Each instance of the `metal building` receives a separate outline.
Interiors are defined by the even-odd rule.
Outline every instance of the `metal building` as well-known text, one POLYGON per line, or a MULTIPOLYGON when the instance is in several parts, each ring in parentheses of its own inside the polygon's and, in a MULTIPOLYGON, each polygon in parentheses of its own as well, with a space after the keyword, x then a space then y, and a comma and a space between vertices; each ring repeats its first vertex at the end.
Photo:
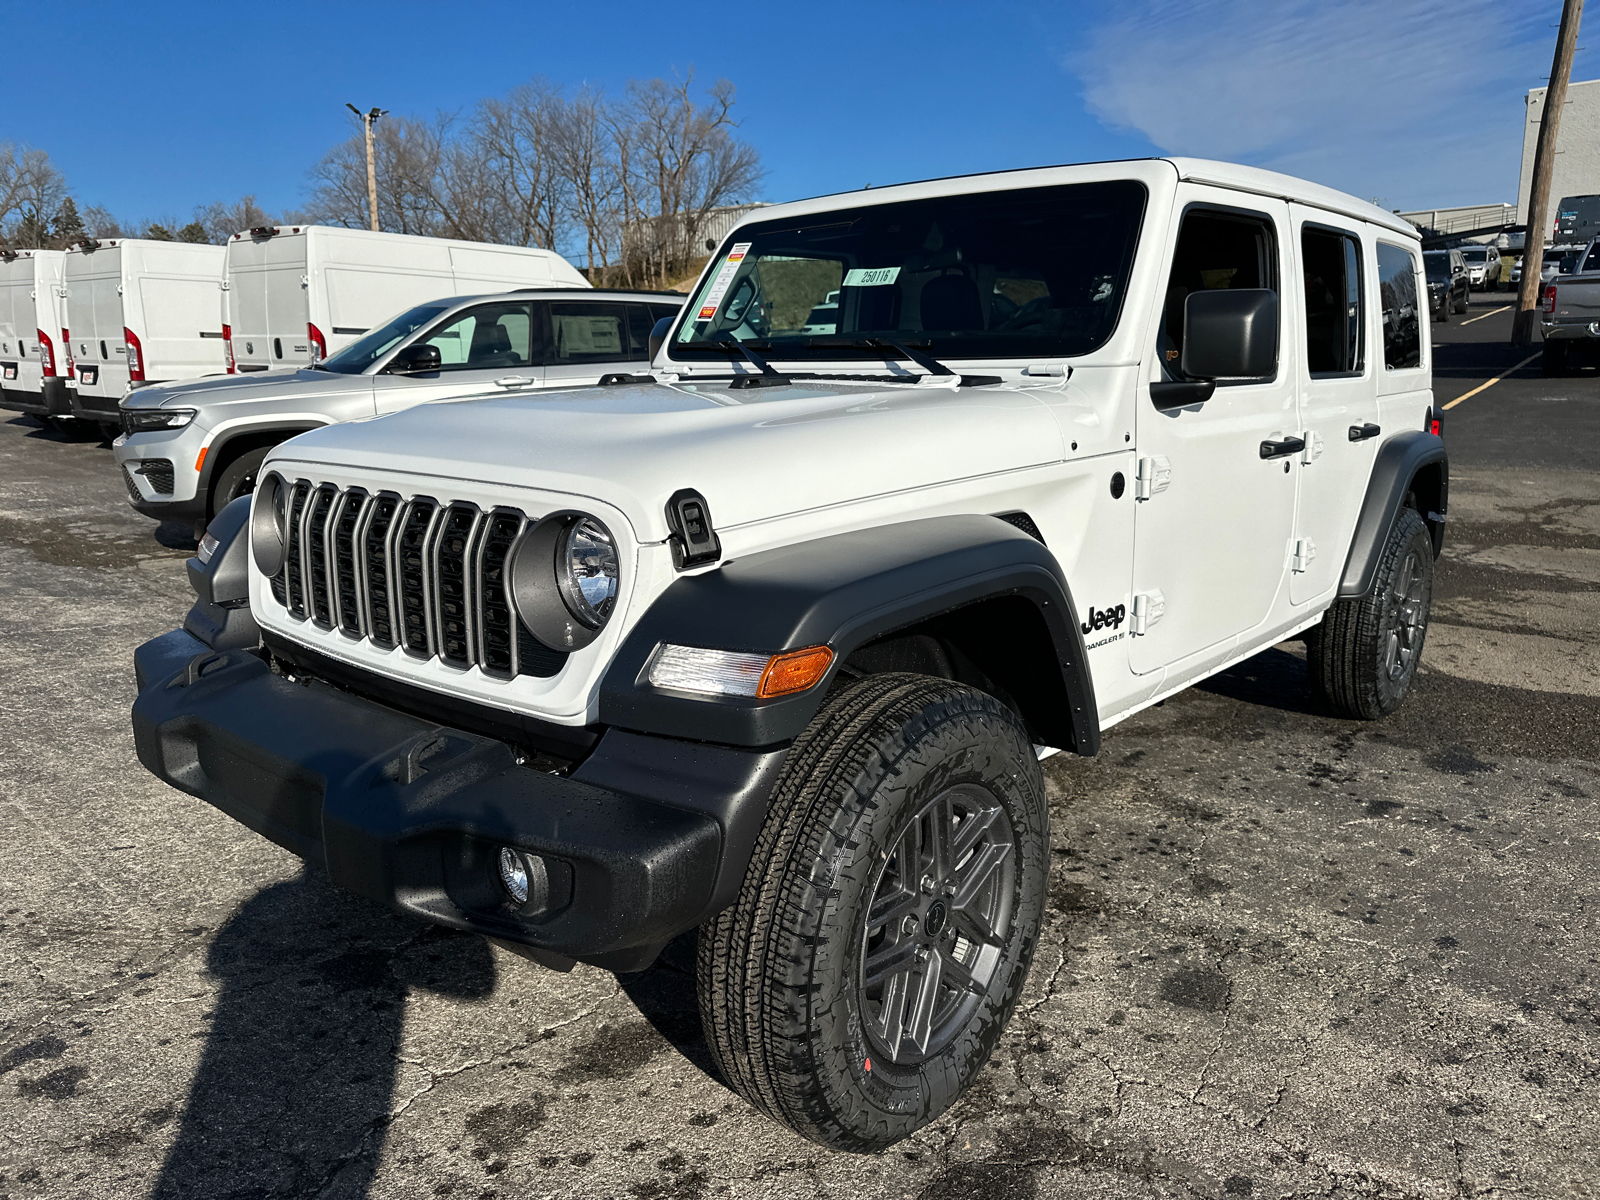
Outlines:
MULTIPOLYGON (((1570 82, 1565 110, 1562 114, 1551 186, 1549 220, 1543 236, 1548 240, 1556 218, 1555 207, 1564 196, 1600 193, 1600 80, 1570 82)), ((1540 120, 1543 114, 1546 88, 1540 87, 1527 92, 1518 208, 1521 222, 1526 220, 1540 120)))

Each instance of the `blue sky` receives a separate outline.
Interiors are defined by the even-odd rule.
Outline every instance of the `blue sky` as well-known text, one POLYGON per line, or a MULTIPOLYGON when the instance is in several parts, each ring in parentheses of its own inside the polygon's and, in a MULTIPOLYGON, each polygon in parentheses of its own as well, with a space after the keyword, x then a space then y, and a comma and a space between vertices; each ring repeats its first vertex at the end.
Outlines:
MULTIPOLYGON (((543 3, 230 5, 175 2, 141 5, 8 5, 0 139, 48 150, 82 204, 101 204, 126 221, 186 215, 197 205, 253 193, 270 212, 298 207, 307 193, 306 169, 351 131, 345 101, 416 115, 461 109, 535 76, 620 90, 627 79, 695 70, 704 82, 723 75, 737 84, 743 136, 763 154, 765 199, 778 200, 923 177, 1050 163, 1173 153, 1222 157, 1293 172, 1402 209, 1516 199, 1524 93, 1547 78, 1561 0, 1119 0, 1115 3, 848 3, 684 5, 543 3)), ((1575 79, 1600 75, 1600 44, 1579 53, 1575 79)))

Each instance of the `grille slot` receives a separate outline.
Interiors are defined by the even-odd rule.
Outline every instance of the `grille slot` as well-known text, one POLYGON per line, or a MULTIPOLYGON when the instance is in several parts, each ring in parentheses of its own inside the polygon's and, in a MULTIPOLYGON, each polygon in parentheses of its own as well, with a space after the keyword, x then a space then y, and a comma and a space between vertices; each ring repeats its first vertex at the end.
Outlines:
POLYGON ((145 459, 137 469, 136 473, 145 476, 153 491, 159 494, 171 495, 175 489, 175 472, 171 460, 161 459, 145 459))
POLYGON ((130 500, 136 503, 142 501, 143 497, 136 484, 128 467, 124 464, 121 469, 130 500))
POLYGON ((543 645, 520 623, 510 599, 508 574, 513 549, 531 522, 518 509, 498 508, 486 513, 468 502, 445 502, 424 495, 406 500, 397 494, 302 480, 283 484, 280 494, 287 539, 284 568, 269 581, 273 596, 295 617, 387 649, 402 647, 411 655, 465 669, 475 665, 495 678, 548 678, 560 672, 569 654, 543 645))

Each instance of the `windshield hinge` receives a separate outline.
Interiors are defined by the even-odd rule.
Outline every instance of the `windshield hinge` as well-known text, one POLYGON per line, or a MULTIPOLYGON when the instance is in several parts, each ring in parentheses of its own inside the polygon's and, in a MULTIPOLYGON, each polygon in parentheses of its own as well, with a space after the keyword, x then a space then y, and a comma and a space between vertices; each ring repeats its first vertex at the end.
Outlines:
POLYGON ((1154 456, 1139 459, 1137 466, 1135 497, 1139 500, 1148 500, 1154 495, 1167 489, 1171 480, 1171 462, 1166 456, 1154 456))
POLYGON ((1163 593, 1158 589, 1145 593, 1137 593, 1133 596, 1132 613, 1130 624, 1130 633, 1135 636, 1145 635, 1151 626, 1158 622, 1165 613, 1165 601, 1163 593))

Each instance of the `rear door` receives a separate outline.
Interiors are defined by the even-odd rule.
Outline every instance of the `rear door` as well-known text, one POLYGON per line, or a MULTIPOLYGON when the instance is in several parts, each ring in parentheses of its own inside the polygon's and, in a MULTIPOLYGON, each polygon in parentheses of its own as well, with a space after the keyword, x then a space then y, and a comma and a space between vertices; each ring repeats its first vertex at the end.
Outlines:
POLYGON ((27 347, 34 337, 33 324, 34 305, 33 296, 34 260, 30 257, 0 259, 0 385, 7 389, 38 391, 40 386, 35 382, 30 384, 23 379, 27 347))
MULTIPOLYGON (((1174 410, 1157 411, 1144 385, 1136 402, 1138 469, 1132 481, 1136 502, 1133 588, 1136 612, 1142 600, 1157 617, 1129 646, 1130 666, 1140 674, 1169 669, 1168 683, 1191 677, 1228 658, 1240 639, 1267 621, 1282 590, 1287 548, 1294 518, 1296 480, 1292 459, 1277 450, 1298 434, 1296 357, 1281 318, 1276 372, 1269 378, 1220 381, 1209 401, 1174 410)), ((1198 290, 1265 288, 1279 293, 1281 309, 1286 282, 1294 279, 1288 208, 1280 201, 1182 183, 1168 246, 1167 285, 1157 322, 1151 379, 1174 378, 1182 354, 1184 298, 1198 290)))
POLYGON ((1370 237, 1364 247, 1363 226, 1318 210, 1290 205, 1299 262, 1299 283, 1285 313, 1297 339, 1301 434, 1307 446, 1294 462, 1300 477, 1298 516, 1291 553, 1290 598, 1296 606, 1325 595, 1337 585, 1380 437, 1374 360, 1369 329, 1376 295, 1370 237))
POLYGON ((547 388, 594 385, 604 374, 648 371, 649 308, 641 303, 612 300, 555 300, 542 303, 548 312, 549 332, 544 383, 547 388))
POLYGON ((264 275, 268 337, 266 345, 272 368, 306 366, 312 359, 309 331, 309 307, 305 266, 303 261, 297 258, 290 262, 272 266, 264 275))
POLYGON ((528 300, 479 303, 449 316, 407 344, 429 344, 440 350, 441 370, 419 375, 382 373, 374 378, 377 413, 391 412, 431 400, 483 394, 500 395, 538 389, 546 372, 539 364, 544 354, 542 316, 528 300))

